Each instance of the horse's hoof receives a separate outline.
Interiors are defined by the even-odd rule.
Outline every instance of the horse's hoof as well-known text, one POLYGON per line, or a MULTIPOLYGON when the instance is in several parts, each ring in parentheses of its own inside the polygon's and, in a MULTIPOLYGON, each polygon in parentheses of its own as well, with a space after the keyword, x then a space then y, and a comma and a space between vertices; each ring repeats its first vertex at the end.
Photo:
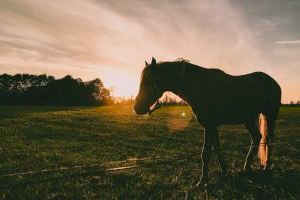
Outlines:
POLYGON ((266 176, 268 176, 272 174, 272 169, 271 171, 270 167, 265 167, 263 171, 263 174, 266 176))
POLYGON ((264 165, 260 165, 259 167, 259 171, 265 171, 265 166, 264 165))
POLYGON ((247 175, 252 174, 253 170, 252 171, 252 167, 246 167, 248 168, 244 168, 243 173, 243 174, 247 175))
POLYGON ((208 182, 208 178, 202 177, 201 177, 200 181, 197 183, 195 187, 206 187, 208 182))
POLYGON ((268 172, 271 171, 271 164, 269 163, 268 162, 264 168, 264 171, 268 172))
POLYGON ((243 169, 245 173, 251 173, 252 171, 253 170, 251 165, 245 164, 243 169))
POLYGON ((229 179, 230 181, 230 177, 228 173, 221 173, 220 177, 220 181, 224 183, 228 181, 229 179))

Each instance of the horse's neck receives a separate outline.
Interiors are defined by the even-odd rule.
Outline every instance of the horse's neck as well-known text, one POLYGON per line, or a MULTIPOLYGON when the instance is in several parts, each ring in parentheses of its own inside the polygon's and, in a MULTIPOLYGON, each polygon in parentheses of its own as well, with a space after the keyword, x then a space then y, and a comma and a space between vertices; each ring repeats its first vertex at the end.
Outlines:
POLYGON ((190 91, 194 89, 196 87, 200 89, 200 87, 204 84, 195 85, 191 82, 193 78, 193 73, 197 72, 198 75, 197 78, 201 83, 201 80, 205 80, 206 68, 205 68, 188 63, 175 63, 177 64, 167 66, 169 72, 171 72, 167 74, 168 84, 167 91, 170 91, 177 95, 188 103, 192 101, 191 98, 190 91))

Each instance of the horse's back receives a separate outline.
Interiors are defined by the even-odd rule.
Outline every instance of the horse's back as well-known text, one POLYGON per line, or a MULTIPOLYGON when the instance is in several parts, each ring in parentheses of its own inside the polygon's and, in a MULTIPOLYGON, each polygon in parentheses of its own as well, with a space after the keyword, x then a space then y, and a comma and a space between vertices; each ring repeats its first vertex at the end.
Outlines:
MULTIPOLYGON (((254 84, 261 88, 263 92, 268 98, 268 103, 276 103, 280 104, 281 102, 281 89, 279 85, 272 77, 267 74, 263 72, 254 72, 252 73, 240 76, 241 79, 245 79, 244 81, 250 82, 254 82, 254 84)), ((257 87, 256 90, 258 89, 257 87)))
POLYGON ((234 76, 217 69, 210 69, 209 73, 210 79, 210 91, 208 97, 208 105, 210 111, 215 110, 211 113, 218 119, 219 123, 231 124, 242 123, 247 120, 256 116, 260 113, 268 112, 272 109, 277 111, 280 105, 281 93, 281 89, 275 80, 268 75, 262 72, 256 72, 238 76, 234 76), (218 101, 216 104, 215 100, 218 101))
POLYGON ((244 98, 245 105, 250 109, 257 110, 257 112, 267 114, 273 118, 276 118, 281 104, 281 89, 279 85, 272 77, 267 74, 263 72, 254 72, 249 74, 238 76, 234 76, 233 80, 233 84, 236 89, 236 99, 243 98, 241 94, 245 94, 244 98))

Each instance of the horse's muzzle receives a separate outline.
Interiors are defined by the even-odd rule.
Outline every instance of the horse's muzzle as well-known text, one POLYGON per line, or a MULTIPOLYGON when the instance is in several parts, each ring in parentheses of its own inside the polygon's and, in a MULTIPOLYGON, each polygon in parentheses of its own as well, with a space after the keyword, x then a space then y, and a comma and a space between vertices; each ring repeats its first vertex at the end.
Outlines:
POLYGON ((147 114, 149 110, 148 108, 145 108, 135 103, 134 106, 134 110, 136 114, 141 115, 147 114))
POLYGON ((140 115, 149 114, 149 115, 153 112, 161 107, 160 103, 157 100, 152 106, 148 107, 139 106, 136 102, 134 105, 134 109, 136 113, 136 114, 140 115))

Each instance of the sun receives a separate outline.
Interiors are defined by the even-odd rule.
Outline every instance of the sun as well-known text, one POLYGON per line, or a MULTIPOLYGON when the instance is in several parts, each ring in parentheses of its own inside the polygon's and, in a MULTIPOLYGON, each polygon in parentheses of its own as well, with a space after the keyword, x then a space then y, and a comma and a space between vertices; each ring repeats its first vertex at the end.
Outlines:
POLYGON ((127 97, 136 96, 136 95, 138 91, 139 81, 138 74, 132 74, 125 72, 119 71, 121 72, 107 71, 103 73, 102 77, 105 87, 112 89, 112 95, 116 97, 127 97))

